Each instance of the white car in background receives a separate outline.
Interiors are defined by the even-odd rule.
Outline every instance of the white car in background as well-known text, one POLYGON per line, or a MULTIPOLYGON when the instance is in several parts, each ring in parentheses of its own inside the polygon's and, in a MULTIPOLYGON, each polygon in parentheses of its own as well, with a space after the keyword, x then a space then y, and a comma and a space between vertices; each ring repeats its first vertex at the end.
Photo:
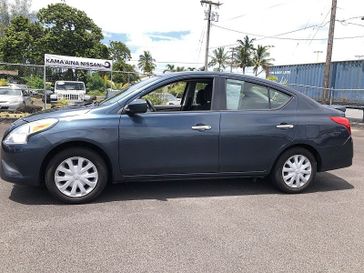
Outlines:
POLYGON ((11 111, 11 112, 23 110, 28 106, 31 104, 31 98, 29 92, 25 89, 23 89, 15 85, 11 85, 9 86, 4 86, 0 87, 0 110, 3 111, 11 111))
POLYGON ((56 81, 55 83, 54 90, 54 94, 50 95, 51 104, 60 100, 66 100, 72 104, 73 103, 78 103, 83 102, 90 99, 90 96, 86 95, 86 88, 84 82, 78 81, 56 81))
POLYGON ((176 97, 173 95, 169 93, 158 93, 154 95, 158 96, 162 101, 161 105, 172 106, 177 106, 181 105, 181 99, 176 97))

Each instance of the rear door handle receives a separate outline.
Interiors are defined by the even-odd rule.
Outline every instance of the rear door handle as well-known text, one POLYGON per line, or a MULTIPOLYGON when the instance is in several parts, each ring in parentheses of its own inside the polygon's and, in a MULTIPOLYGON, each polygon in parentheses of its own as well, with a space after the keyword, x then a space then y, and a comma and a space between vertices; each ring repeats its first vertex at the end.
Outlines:
POLYGON ((201 131, 210 130, 211 128, 211 126, 210 125, 198 124, 193 126, 192 125, 192 130, 196 130, 201 131))
POLYGON ((275 128, 284 129, 290 129, 294 128, 294 125, 290 124, 280 124, 275 126, 277 127, 275 128))

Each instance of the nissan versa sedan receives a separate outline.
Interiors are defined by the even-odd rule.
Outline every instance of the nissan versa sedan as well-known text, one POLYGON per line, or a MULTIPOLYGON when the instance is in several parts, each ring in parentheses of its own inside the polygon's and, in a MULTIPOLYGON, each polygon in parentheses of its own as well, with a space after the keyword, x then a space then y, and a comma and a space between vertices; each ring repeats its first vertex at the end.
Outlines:
POLYGON ((45 185, 51 194, 65 202, 72 203, 83 203, 96 198, 109 182, 199 179, 203 178, 258 177, 269 177, 278 188, 287 193, 300 193, 313 183, 317 172, 351 166, 353 156, 353 147, 350 124, 341 111, 320 104, 302 94, 284 86, 262 79, 234 74, 206 72, 183 72, 154 77, 137 83, 118 95, 100 103, 77 108, 46 111, 17 120, 5 133, 2 142, 1 177, 6 181, 26 185, 45 185), (182 98, 178 105, 171 105, 159 99, 161 93, 177 95, 182 98))

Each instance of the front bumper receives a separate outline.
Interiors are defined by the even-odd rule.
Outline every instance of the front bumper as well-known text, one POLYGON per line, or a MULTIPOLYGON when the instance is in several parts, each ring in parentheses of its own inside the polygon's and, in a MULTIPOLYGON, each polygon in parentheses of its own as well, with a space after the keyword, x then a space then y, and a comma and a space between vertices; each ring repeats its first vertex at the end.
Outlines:
POLYGON ((20 109, 23 105, 23 104, 19 102, 20 103, 0 103, 0 111, 16 111, 20 109))
POLYGON ((1 151, 0 174, 2 179, 9 182, 25 185, 41 185, 41 172, 42 164, 46 154, 48 143, 44 138, 39 135, 33 136, 31 141, 23 145, 7 145, 2 142, 1 151))

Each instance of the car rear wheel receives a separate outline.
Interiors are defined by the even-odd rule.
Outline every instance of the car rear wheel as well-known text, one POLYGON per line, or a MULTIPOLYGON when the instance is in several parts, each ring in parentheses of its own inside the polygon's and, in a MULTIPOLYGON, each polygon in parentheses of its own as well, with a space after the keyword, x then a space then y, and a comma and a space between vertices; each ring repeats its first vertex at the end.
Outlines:
POLYGON ((91 150, 83 148, 73 148, 64 150, 58 153, 52 158, 47 167, 45 175, 45 184, 51 194, 66 203, 83 203, 91 201, 101 193, 107 184, 107 168, 105 162, 98 154, 91 150))
POLYGON ((312 184, 315 178, 317 170, 317 163, 315 158, 312 153, 307 150, 303 148, 297 147, 298 148, 293 148, 283 153, 280 157, 276 163, 271 175, 273 181, 276 186, 282 191, 288 193, 298 193, 303 191, 312 184))

